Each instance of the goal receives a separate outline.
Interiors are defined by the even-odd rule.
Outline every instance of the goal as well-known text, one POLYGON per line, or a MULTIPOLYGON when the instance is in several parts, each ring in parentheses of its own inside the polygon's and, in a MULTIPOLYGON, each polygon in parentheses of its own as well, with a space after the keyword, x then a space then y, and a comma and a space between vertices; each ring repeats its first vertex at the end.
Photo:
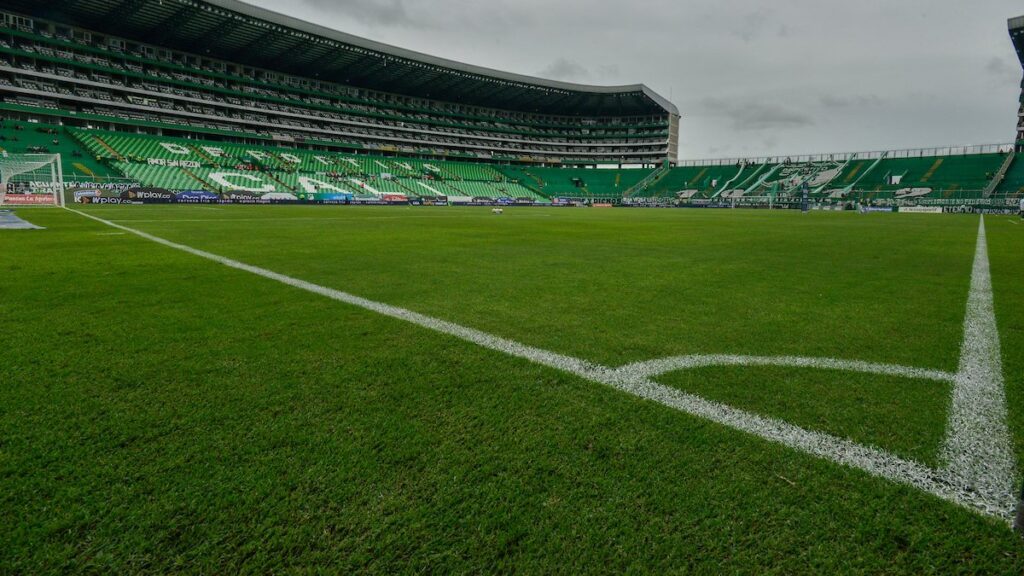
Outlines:
POLYGON ((0 157, 0 206, 64 206, 63 192, 64 184, 59 154, 5 154, 0 157))

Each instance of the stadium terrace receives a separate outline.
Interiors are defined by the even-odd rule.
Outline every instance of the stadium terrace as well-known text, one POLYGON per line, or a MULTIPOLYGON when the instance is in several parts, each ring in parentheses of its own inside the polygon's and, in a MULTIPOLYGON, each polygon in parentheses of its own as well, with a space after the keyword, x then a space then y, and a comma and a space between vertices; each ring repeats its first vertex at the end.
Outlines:
MULTIPOLYGON (((810 156, 695 161, 678 159, 680 116, 675 106, 645 86, 600 87, 544 80, 454 62, 360 38, 232 0, 137 2, 55 0, 42 12, 37 1, 4 1, 0 39, 0 108, 7 120, 0 130, 6 152, 60 154, 63 178, 77 183, 117 181, 175 192, 203 190, 222 197, 268 195, 267 201, 282 202, 346 198, 363 202, 665 205, 794 206, 805 191, 817 205, 934 203, 960 206, 964 200, 991 199, 994 206, 1011 205, 1024 185, 1024 162, 1014 160, 1022 138, 1016 144, 810 156)), ((1011 36, 1021 54, 1020 18, 1010 21, 1011 36)))

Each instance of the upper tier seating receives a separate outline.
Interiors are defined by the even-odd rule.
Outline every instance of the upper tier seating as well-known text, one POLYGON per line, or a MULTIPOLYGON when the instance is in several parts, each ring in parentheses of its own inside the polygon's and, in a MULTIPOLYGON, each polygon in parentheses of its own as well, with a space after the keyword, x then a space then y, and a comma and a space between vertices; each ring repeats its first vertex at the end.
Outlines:
POLYGON ((506 157, 610 158, 654 158, 666 155, 668 116, 570 118, 469 107, 455 103, 406 98, 224 63, 214 64, 203 58, 119 41, 89 42, 86 35, 40 34, 30 30, 0 27, 0 82, 9 86, 12 93, 4 97, 3 105, 24 105, 30 107, 215 130, 230 130, 264 136, 278 134, 305 140, 316 139, 352 148, 367 147, 396 152, 452 155, 463 154, 506 157), (203 60, 205 65, 190 64, 203 60))

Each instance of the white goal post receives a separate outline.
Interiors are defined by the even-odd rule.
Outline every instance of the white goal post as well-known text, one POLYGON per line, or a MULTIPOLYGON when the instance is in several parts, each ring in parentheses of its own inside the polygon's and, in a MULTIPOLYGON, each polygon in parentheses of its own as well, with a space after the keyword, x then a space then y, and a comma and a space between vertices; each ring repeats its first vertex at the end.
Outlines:
POLYGON ((4 154, 0 158, 0 206, 64 206, 64 185, 60 154, 4 154))

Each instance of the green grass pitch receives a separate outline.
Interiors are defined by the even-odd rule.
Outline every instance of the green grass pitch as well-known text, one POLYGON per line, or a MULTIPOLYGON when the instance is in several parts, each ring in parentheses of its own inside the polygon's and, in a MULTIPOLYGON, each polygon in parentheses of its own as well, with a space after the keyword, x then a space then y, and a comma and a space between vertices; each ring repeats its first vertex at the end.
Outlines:
MULTIPOLYGON (((1024 543, 1005 521, 895 482, 542 365, 185 253, 62 209, 23 209, 18 214, 46 230, 0 232, 0 573, 495 573, 1023 573, 1024 543)), ((837 358, 954 372, 958 367, 979 222, 978 216, 675 210, 517 209, 432 208, 139 206, 84 208, 84 212, 182 245, 609 368, 665 357, 704 354, 837 358)), ((928 468, 941 467, 952 384, 919 378, 783 366, 705 366, 659 375, 658 384, 880 450, 928 468)), ((1010 434, 1017 463, 1024 462, 1024 227, 1011 217, 985 217, 1010 434)))

